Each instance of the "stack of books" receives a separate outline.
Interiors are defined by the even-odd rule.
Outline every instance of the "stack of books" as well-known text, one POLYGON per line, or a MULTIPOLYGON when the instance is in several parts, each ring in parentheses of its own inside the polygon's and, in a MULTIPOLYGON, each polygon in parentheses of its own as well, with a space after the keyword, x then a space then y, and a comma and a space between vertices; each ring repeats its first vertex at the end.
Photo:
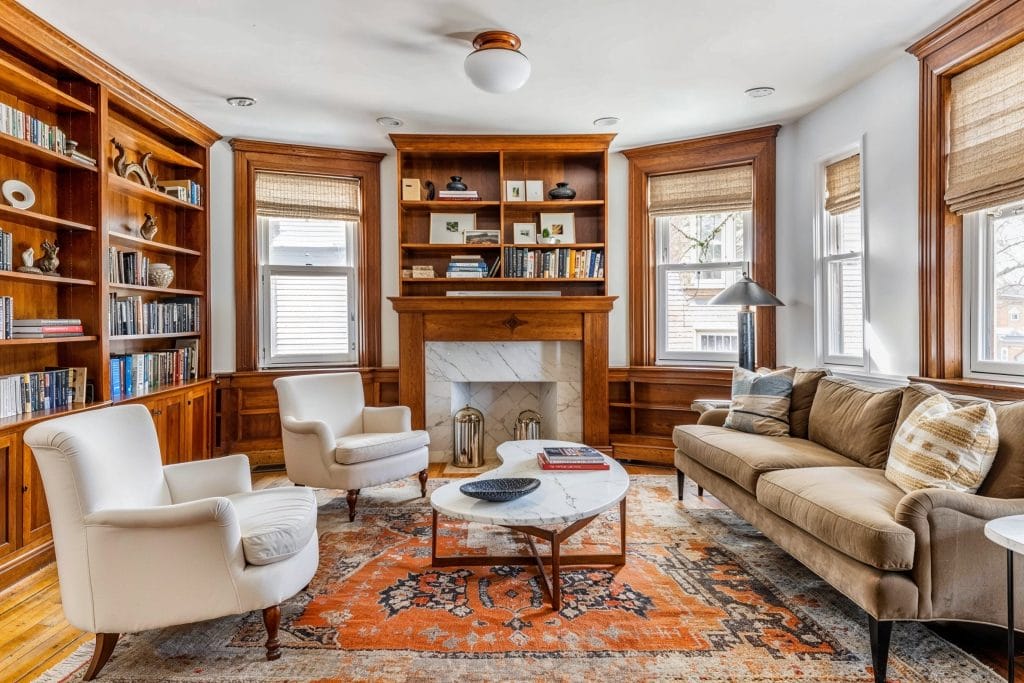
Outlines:
POLYGON ((477 255, 451 255, 446 274, 446 278, 483 278, 488 276, 488 266, 481 256, 477 255))
POLYGON ((609 466, 603 454, 595 449, 585 446, 578 447, 549 447, 537 454, 538 463, 542 470, 608 470, 609 466))
POLYGON ((0 296, 0 339, 8 339, 12 338, 13 325, 13 297, 9 296, 0 296))
POLYGON ((72 403, 85 403, 86 368, 80 366, 74 368, 53 368, 45 371, 25 373, 0 377, 0 418, 5 418, 41 410, 47 410, 70 407, 72 403))
POLYGON ((460 191, 448 190, 439 190, 437 193, 437 200, 454 201, 472 201, 479 200, 479 196, 477 190, 464 190, 460 191))
POLYGON ((183 342, 178 343, 177 348, 150 352, 112 355, 110 362, 110 383, 112 398, 141 395, 162 386, 188 381, 198 377, 199 354, 198 342, 183 342))
POLYGON ((433 265, 414 265, 409 269, 403 269, 402 273, 403 279, 428 279, 436 277, 435 271, 433 265))
POLYGON ((84 332, 81 319, 69 319, 24 319, 11 321, 11 338, 18 339, 36 339, 66 337, 83 336, 84 332))
POLYGON ((162 180, 158 182, 159 187, 166 193, 180 200, 196 206, 201 206, 202 202, 202 198, 201 187, 193 181, 186 179, 181 180, 162 180))
POLYGON ((52 151, 63 154, 65 150, 66 134, 58 127, 52 126, 6 104, 0 104, 0 133, 15 137, 52 151))
POLYGON ((534 278, 602 278, 604 274, 604 254, 602 250, 590 249, 559 248, 548 250, 542 250, 507 247, 504 256, 506 265, 505 272, 507 277, 534 278))
POLYGON ((10 271, 13 270, 13 234, 0 229, 0 270, 10 271))
POLYGON ((95 166, 97 163, 95 159, 75 149, 66 154, 71 158, 77 161, 87 164, 95 166))
POLYGON ((164 334, 199 332, 199 300, 195 297, 175 297, 145 303, 140 295, 130 297, 112 297, 109 309, 109 333, 114 336, 148 334, 164 334))

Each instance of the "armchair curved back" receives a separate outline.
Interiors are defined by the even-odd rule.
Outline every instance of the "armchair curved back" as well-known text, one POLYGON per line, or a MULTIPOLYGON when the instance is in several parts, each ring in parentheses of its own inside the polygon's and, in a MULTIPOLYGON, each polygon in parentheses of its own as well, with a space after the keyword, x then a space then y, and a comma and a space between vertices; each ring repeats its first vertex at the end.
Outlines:
POLYGON ((312 374, 276 378, 274 384, 278 396, 280 415, 289 416, 304 421, 318 421, 326 423, 335 437, 361 433, 363 429, 363 410, 365 405, 361 375, 357 372, 312 374))

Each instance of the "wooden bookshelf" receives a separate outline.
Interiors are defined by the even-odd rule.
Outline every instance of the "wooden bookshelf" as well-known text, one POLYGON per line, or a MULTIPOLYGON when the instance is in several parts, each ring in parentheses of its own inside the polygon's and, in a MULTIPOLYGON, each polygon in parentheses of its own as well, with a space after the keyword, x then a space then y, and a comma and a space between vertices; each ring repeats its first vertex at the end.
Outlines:
POLYGON ((556 249, 593 250, 604 255, 607 238, 607 154, 613 135, 568 135, 480 136, 391 134, 396 149, 398 173, 399 289, 402 296, 443 296, 450 290, 537 291, 555 289, 568 296, 604 296, 607 292, 607 277, 512 277, 512 264, 505 262, 506 247, 525 248, 539 256, 556 249), (430 243, 431 213, 474 213, 476 229, 499 231, 499 242, 495 245, 430 243), (515 244, 513 223, 533 223, 540 229, 540 213, 573 213, 576 239, 572 244, 515 244), (409 178, 433 182, 438 191, 443 189, 451 176, 457 176, 481 197, 476 201, 428 200, 401 200, 402 179, 409 178), (541 180, 546 194, 558 182, 567 182, 578 192, 574 200, 508 201, 503 194, 506 180, 541 180), (485 278, 444 278, 452 254, 480 254, 490 269, 498 261, 497 276, 485 278), (433 265, 437 278, 403 278, 400 273, 417 265, 433 265))
POLYGON ((202 206, 181 200, 173 196, 110 173, 108 177, 108 184, 113 191, 137 198, 147 202, 195 211, 203 211, 202 206))

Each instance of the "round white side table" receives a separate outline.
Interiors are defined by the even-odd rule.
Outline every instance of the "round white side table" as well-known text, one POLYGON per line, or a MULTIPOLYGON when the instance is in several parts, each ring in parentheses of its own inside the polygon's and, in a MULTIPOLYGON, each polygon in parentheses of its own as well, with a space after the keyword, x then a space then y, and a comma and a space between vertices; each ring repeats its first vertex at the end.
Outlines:
POLYGON ((1006 549, 1007 563, 1007 577, 1006 582, 1007 604, 1007 681, 1013 682, 1015 665, 1014 594, 1013 558, 1014 553, 1024 554, 1024 515, 1015 515, 988 521, 984 528, 984 535, 990 540, 1006 549))

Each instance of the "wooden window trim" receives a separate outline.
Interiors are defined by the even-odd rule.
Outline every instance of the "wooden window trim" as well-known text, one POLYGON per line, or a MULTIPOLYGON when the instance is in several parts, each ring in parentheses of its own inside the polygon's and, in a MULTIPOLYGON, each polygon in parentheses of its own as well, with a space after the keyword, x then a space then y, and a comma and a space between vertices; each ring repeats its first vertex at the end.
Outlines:
MULTIPOLYGON (((775 216, 776 200, 775 177, 775 142, 780 126, 775 125, 731 133, 631 149, 623 152, 629 163, 628 235, 629 243, 629 298, 630 366, 654 366, 656 362, 656 260, 653 224, 647 210, 648 180, 651 175, 702 170, 746 163, 753 164, 753 217, 751 277, 767 290, 775 291, 775 216)), ((776 358, 776 320, 774 308, 762 307, 756 310, 756 364, 774 368, 776 358)))
POLYGON ((962 218, 947 209, 944 199, 947 140, 947 107, 952 77, 1024 41, 1024 0, 982 0, 906 49, 920 62, 919 222, 920 371, 921 377, 936 379, 961 379, 963 375, 963 281, 962 218))
POLYGON ((236 139, 230 142, 234 151, 235 279, 237 322, 236 329, 236 371, 254 371, 259 369, 258 244, 253 190, 257 171, 270 171, 351 176, 360 179, 362 211, 358 232, 359 247, 355 275, 359 284, 357 297, 359 314, 356 333, 359 347, 358 367, 379 367, 381 354, 381 330, 380 163, 386 154, 236 139))

